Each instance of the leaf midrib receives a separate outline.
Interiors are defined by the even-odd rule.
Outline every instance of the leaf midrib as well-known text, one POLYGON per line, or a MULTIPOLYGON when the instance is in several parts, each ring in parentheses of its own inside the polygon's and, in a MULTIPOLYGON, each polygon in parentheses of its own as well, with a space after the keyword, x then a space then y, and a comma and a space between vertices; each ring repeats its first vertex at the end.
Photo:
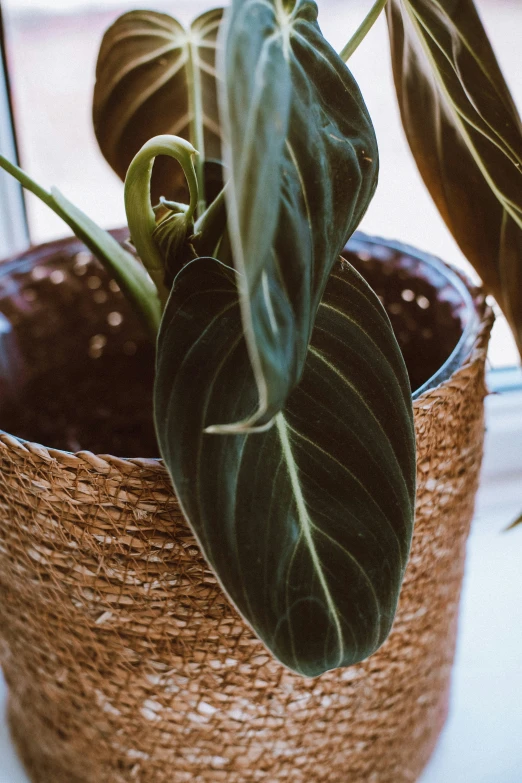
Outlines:
MULTIPOLYGON (((509 213, 515 222, 522 228, 522 215, 517 204, 512 204, 511 200, 502 192, 492 178, 488 170, 484 165, 481 157, 478 153, 471 139, 464 121, 461 113, 449 94, 443 81, 440 76, 432 54, 425 40, 423 33, 425 26, 412 7, 406 4, 406 10, 414 27, 415 27, 424 52, 431 65, 431 69, 434 75, 441 94, 450 108, 456 124, 460 129, 462 135, 466 141, 466 146, 481 173, 504 210, 509 213)), ((490 138, 480 129, 475 127, 486 138, 490 138)))
POLYGON ((344 649, 342 629, 337 609, 330 592, 315 545, 312 534, 313 524, 308 514, 305 501, 300 484, 297 466, 294 458, 286 421, 283 414, 279 413, 275 416, 275 421, 295 501, 300 527, 305 541, 316 573, 323 591, 330 615, 333 619, 337 636, 339 652, 339 666, 343 659, 344 649))

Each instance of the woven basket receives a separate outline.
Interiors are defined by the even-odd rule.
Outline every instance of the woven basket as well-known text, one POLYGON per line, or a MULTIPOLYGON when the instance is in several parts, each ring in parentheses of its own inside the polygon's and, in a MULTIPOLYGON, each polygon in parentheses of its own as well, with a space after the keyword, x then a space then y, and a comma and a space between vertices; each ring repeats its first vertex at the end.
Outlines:
MULTIPOLYGON (((452 356, 440 375, 420 389, 414 404, 418 449, 418 500, 414 543, 393 633, 381 649, 366 663, 303 680, 277 664, 229 605, 204 561, 181 514, 164 467, 158 459, 133 459, 50 448, 4 433, 0 436, 0 660, 10 689, 9 718, 16 745, 32 779, 41 783, 242 783, 292 781, 303 783, 399 783, 416 780, 429 758, 446 716, 465 551, 482 453, 483 429, 484 366, 492 316, 482 297, 440 264, 414 251, 357 236, 347 255, 372 281, 385 302, 417 383, 436 369, 432 360, 452 356)), ((17 436, 35 424, 12 416, 21 391, 80 361, 87 379, 104 355, 112 362, 123 357, 136 372, 105 401, 113 411, 149 395, 151 360, 140 331, 116 286, 78 242, 72 240, 36 249, 3 266, 0 281, 2 348, 0 359, 0 425, 16 419, 17 436)), ((109 445, 115 441, 108 423, 105 430, 98 420, 97 433, 109 445)), ((83 399, 76 388, 68 388, 64 405, 83 399)), ((72 424, 63 437, 78 437, 72 424)), ((56 407, 50 419, 60 424, 56 407)))

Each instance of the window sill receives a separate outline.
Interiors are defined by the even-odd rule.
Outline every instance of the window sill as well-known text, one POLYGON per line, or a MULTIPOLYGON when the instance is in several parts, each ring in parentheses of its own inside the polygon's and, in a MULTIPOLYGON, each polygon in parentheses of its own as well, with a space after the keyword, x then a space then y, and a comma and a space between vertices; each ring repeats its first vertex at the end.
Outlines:
POLYGON ((504 530, 522 511, 522 389, 517 379, 520 375, 513 371, 511 383, 507 375, 502 378, 494 372, 489 387, 500 388, 500 381, 514 390, 492 395, 487 400, 487 431, 484 463, 474 522, 469 542, 460 618, 459 634, 449 718, 436 751, 420 783, 520 783, 522 763, 522 702, 520 698, 522 691, 522 526, 509 532, 504 530))

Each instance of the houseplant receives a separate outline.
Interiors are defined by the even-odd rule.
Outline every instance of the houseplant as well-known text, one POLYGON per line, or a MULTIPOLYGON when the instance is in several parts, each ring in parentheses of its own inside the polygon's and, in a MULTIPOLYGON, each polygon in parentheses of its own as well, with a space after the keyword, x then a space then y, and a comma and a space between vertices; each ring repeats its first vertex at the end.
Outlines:
MULTIPOLYGON (((381 643, 391 624, 411 536, 413 488, 413 444, 408 382, 392 331, 375 296, 348 264, 337 266, 320 307, 319 301, 333 263, 364 210, 375 183, 376 155, 371 127, 353 81, 317 33, 313 3, 261 3, 262 16, 241 21, 244 2, 232 6, 226 50, 238 95, 232 89, 224 100, 224 115, 229 114, 230 176, 226 200, 220 194, 195 222, 205 172, 193 169, 193 147, 180 139, 162 138, 147 142, 128 171, 126 196, 132 239, 151 276, 146 276, 135 259, 95 227, 59 194, 38 193, 57 210, 107 263, 153 332, 166 297, 165 281, 173 287, 160 337, 156 403, 158 436, 180 499, 207 555, 238 608, 285 664, 307 676, 361 659, 381 643), (291 425, 277 411, 300 378, 318 305, 318 330, 330 336, 330 344, 312 345, 312 355, 329 350, 329 364, 343 359, 332 351, 332 342, 344 335, 342 318, 330 323, 326 315, 351 301, 364 341, 359 355, 374 353, 368 376, 360 358, 358 374, 348 383, 336 381, 328 407, 345 411, 363 398, 365 404, 357 409, 357 422, 373 435, 375 450, 368 458, 365 445, 350 465, 358 485, 371 482, 373 497, 389 498, 377 512, 379 536, 385 536, 389 520, 402 537, 398 547, 389 537, 384 560, 370 547, 360 547, 354 538, 363 531, 352 528, 351 552, 343 554, 360 574, 362 557, 372 572, 372 584, 355 578, 336 592, 337 573, 320 567, 337 559, 328 527, 319 534, 331 542, 319 558, 311 533, 320 527, 304 505, 311 495, 315 477, 308 477, 301 458, 296 467, 290 427, 303 416, 303 400, 285 410, 291 425), (237 478, 230 450, 247 449, 255 442, 253 460, 262 450, 266 465, 256 462, 256 480, 275 463, 287 462, 286 486, 299 519, 283 515, 283 545, 254 550, 259 541, 241 540, 242 556, 232 568, 237 549, 222 547, 223 534, 213 541, 208 509, 227 524, 227 497, 221 496, 229 478, 237 478), (244 35, 261 50, 268 29, 276 46, 266 65, 279 64, 278 79, 264 83, 271 94, 256 121, 258 148, 243 150, 249 140, 248 125, 233 107, 248 98, 252 65, 247 62, 244 35), (203 401, 194 394, 194 373, 203 371, 200 386, 208 390, 215 381, 210 360, 220 361, 218 334, 208 346, 199 337, 228 313, 221 340, 243 334, 231 257, 246 259, 239 267, 243 322, 250 353, 240 342, 239 357, 219 381, 235 390, 203 401), (189 183, 190 204, 162 201, 159 224, 149 201, 150 162, 159 153, 174 155, 182 164, 189 183), (264 560, 265 580, 278 546, 284 551, 293 530, 301 530, 304 555, 298 579, 290 579, 292 561, 286 574, 276 573, 268 594, 254 573, 260 557, 264 560), (209 483, 208 494, 193 498, 190 464, 204 440, 204 478, 209 483), (368 393, 383 350, 392 361, 393 373, 388 370, 386 394, 368 393), (351 100, 350 123, 337 107, 329 79, 341 80, 351 100), (313 257, 324 261, 312 278, 315 287, 300 288, 303 276, 312 274, 301 261, 313 257), (300 57, 310 66, 308 73, 294 51, 287 28, 292 24, 304 40, 300 57), (318 105, 323 113, 304 139, 298 130, 318 105), (290 261, 282 273, 273 263, 272 249, 280 247, 290 261), (196 349, 204 355, 187 375, 183 359, 196 349), (209 402, 221 419, 202 421, 200 406, 209 402), (286 221, 281 230, 279 190, 283 189, 286 221), (266 261, 259 270, 249 265, 254 252, 266 261), (302 609, 287 622, 285 613, 289 603, 302 609), (212 298, 200 304, 210 282, 214 286, 212 298), (393 425, 381 436, 375 420, 393 425), (379 454, 380 475, 368 469, 379 454), (356 194, 347 184, 352 179, 362 183, 356 194), (319 175, 327 165, 332 176, 324 182, 319 175), (283 120, 289 104, 292 109, 289 126, 283 120), (201 439, 199 432, 210 426, 214 430, 201 439), (266 198, 247 202, 260 192, 266 198), (306 240, 307 225, 315 241, 306 240), (215 475, 225 464, 227 475, 215 475), (301 158, 309 164, 302 174, 301 158), (275 426, 266 430, 275 413, 275 426), (296 591, 291 603, 287 590, 296 591), (273 336, 285 336, 282 345, 273 336), (310 635, 310 622, 318 633, 310 635), (294 277, 292 287, 284 276, 294 277)), ((319 399, 343 373, 338 364, 328 382, 316 372, 298 388, 319 399)), ((324 417, 312 438, 333 448, 338 432, 327 431, 324 417)), ((262 507, 259 497, 256 504, 238 491, 233 493, 247 509, 262 507)), ((317 514, 322 515, 325 502, 338 509, 339 498, 328 499, 326 490, 317 514)), ((93 467, 110 473, 110 462, 91 459, 93 467)), ((357 500, 357 510, 371 523, 368 506, 357 500)), ((10 168, 32 190, 39 190, 25 175, 10 168)), ((354 332, 347 331, 342 353, 354 342, 354 332)), ((273 472, 263 482, 271 490, 273 472)), ((340 565, 343 580, 350 566, 340 565)), ((356 434, 351 446, 363 439, 356 434)), ((328 522, 335 527, 336 513, 328 522)))

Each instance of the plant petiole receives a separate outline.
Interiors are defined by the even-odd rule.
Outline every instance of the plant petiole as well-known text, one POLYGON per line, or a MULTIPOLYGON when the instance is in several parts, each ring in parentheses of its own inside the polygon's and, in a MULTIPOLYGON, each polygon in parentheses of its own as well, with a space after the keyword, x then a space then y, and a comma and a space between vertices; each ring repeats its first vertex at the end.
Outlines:
POLYGON ((347 62, 371 29, 384 8, 388 0, 375 0, 374 4, 365 18, 357 30, 340 53, 342 61, 347 62))
POLYGON ((75 234, 104 265, 120 286, 143 321, 152 340, 155 341, 159 327, 162 310, 156 287, 142 264, 130 253, 123 248, 110 233, 101 228, 56 189, 52 188, 50 192, 44 189, 17 165, 0 154, 0 167, 12 176, 26 189, 31 192, 63 219, 75 234))

